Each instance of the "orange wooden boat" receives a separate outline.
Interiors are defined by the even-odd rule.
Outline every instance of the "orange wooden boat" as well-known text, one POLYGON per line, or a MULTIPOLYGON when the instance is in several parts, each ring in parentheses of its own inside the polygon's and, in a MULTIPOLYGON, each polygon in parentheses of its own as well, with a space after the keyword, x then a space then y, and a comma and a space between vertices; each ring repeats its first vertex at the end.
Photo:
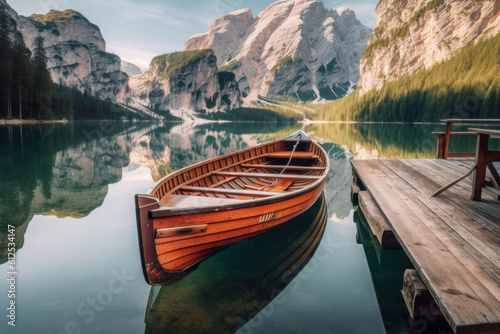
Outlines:
POLYGON ((219 255, 217 272, 213 273, 214 263, 195 272, 193 279, 167 286, 153 286, 150 291, 145 318, 145 334, 164 333, 235 333, 255 316, 260 320, 257 314, 264 308, 267 312, 273 307, 278 307, 284 299, 277 297, 292 281, 312 261, 310 268, 314 268, 319 260, 313 260, 313 256, 318 249, 327 223, 327 205, 323 194, 309 210, 273 230, 252 239, 250 252, 248 244, 242 245, 219 255), (237 321, 228 321, 228 319, 237 319, 237 321), (198 284, 203 279, 203 285, 198 284), (178 301, 182 301, 181 307, 178 301))
POLYGON ((145 195, 136 195, 136 210, 142 261, 146 281, 152 285, 161 285, 196 265, 200 262, 231 244, 257 235, 295 217, 308 209, 318 199, 325 185, 329 167, 329 160, 325 151, 301 130, 288 137, 242 150, 234 153, 202 162, 182 169, 167 176, 161 180, 145 195))

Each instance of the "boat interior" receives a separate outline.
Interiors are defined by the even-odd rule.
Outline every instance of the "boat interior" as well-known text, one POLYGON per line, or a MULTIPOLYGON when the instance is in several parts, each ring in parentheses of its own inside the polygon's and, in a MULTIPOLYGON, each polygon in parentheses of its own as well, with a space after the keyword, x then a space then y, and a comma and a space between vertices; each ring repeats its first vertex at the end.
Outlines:
POLYGON ((321 148, 309 140, 299 141, 287 139, 253 147, 233 154, 220 157, 186 168, 170 175, 157 185, 153 193, 160 201, 163 207, 171 207, 180 208, 193 206, 193 199, 198 206, 237 203, 243 200, 249 200, 279 195, 301 189, 321 178, 327 166, 326 158, 322 152, 321 148))

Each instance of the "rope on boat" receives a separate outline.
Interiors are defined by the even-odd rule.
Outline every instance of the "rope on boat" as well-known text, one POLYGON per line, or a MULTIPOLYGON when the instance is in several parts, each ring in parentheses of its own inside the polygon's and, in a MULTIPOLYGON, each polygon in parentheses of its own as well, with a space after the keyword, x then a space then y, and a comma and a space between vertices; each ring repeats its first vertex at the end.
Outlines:
MULTIPOLYGON (((289 166, 293 158, 293 155, 297 148, 300 142, 302 136, 299 132, 298 137, 298 139, 296 143, 293 147, 290 158, 288 162, 283 169, 278 175, 280 175, 284 173, 289 166)), ((279 179, 275 179, 273 182, 266 186, 261 189, 261 191, 273 186, 279 181, 279 179)))

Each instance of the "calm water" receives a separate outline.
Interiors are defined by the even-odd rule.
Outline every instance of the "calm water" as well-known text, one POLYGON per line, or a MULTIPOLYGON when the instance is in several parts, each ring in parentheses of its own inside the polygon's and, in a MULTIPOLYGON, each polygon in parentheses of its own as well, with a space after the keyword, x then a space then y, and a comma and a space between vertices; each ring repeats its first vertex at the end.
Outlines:
MULTIPOLYGON (((109 122, 19 126, 0 126, 0 272, 3 278, 15 269, 15 298, 8 298, 9 284, 6 279, 0 280, 0 333, 334 333, 421 333, 423 329, 439 326, 432 318, 411 324, 408 320, 399 292, 404 270, 412 266, 401 251, 382 251, 374 247, 350 198, 351 174, 350 159, 379 158, 433 158, 437 141, 429 134, 444 127, 438 125, 312 124, 302 128, 327 149, 332 166, 324 198, 305 214, 270 232, 227 249, 209 259, 175 285, 153 288, 145 283, 141 271, 133 199, 134 194, 144 192, 163 176, 187 165, 276 138, 281 138, 302 127, 297 125, 255 124, 214 124, 195 127, 176 124, 133 124, 109 122), (9 268, 8 225, 15 226, 16 258, 15 268, 9 268), (16 300, 16 328, 7 325, 10 300, 16 300)), ((474 150, 474 141, 460 137, 456 145, 461 150, 474 150)))

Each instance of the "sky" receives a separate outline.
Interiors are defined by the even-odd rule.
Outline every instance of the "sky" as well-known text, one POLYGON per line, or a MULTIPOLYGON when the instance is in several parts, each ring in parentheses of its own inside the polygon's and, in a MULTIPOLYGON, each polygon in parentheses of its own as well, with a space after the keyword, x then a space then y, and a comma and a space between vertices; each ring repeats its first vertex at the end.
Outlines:
MULTIPOLYGON (((107 45, 107 51, 119 55, 122 59, 137 65, 142 68, 147 68, 151 59, 156 56, 164 53, 183 50, 185 40, 191 36, 202 33, 207 32, 212 22, 217 18, 233 11, 245 8, 251 8, 255 16, 275 1, 269 0, 150 0, 143 1, 137 0, 7 0, 8 4, 21 15, 28 16, 35 13, 39 14, 47 12, 52 9, 60 10, 73 9, 79 12, 99 27, 107 45)), ((340 7, 347 7, 353 10, 360 21, 372 29, 375 22, 375 7, 379 0, 323 0, 325 7, 336 9, 340 7)))

